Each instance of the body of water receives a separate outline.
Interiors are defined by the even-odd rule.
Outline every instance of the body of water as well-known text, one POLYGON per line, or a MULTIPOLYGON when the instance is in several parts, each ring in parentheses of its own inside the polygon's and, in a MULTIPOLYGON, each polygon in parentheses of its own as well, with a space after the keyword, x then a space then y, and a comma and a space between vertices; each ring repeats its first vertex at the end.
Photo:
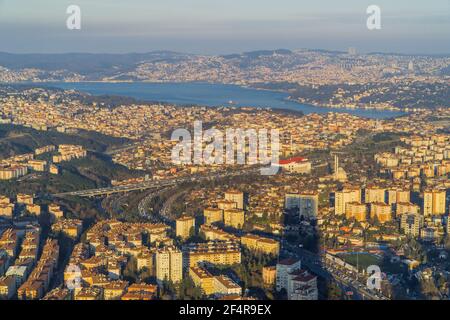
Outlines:
POLYGON ((403 112, 390 110, 348 109, 325 108, 302 104, 292 101, 287 100, 288 94, 280 92, 260 90, 233 85, 202 83, 158 83, 136 82, 113 83, 103 82, 80 82, 76 83, 62 82, 43 83, 43 85, 66 89, 72 89, 89 93, 93 95, 109 95, 128 96, 141 100, 163 102, 178 105, 196 105, 216 107, 221 106, 232 106, 268 107, 301 111, 305 114, 314 113, 324 113, 331 112, 348 113, 363 117, 381 119, 402 116, 403 112))

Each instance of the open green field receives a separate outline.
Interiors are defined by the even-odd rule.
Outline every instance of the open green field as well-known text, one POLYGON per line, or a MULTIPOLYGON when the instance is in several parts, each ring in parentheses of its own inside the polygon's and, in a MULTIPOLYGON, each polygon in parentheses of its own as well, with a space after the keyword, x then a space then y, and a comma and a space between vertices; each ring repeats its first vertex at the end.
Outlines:
POLYGON ((366 253, 361 253, 357 254, 356 253, 352 254, 339 254, 338 256, 346 262, 354 266, 358 266, 359 270, 366 269, 367 269, 368 266, 373 265, 381 265, 382 263, 382 258, 372 254, 366 253))

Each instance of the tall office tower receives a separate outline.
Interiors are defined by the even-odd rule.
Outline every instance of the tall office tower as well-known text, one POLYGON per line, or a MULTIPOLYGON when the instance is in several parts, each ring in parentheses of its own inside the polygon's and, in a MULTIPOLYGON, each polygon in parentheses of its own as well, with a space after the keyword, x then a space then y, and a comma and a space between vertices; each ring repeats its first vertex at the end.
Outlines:
POLYGON ((236 190, 229 190, 225 192, 225 200, 230 201, 236 202, 236 208, 240 209, 244 209, 244 193, 240 191, 236 190))
POLYGON ((340 215, 345 213, 346 209, 346 204, 350 202, 361 202, 361 189, 356 187, 346 187, 341 191, 339 191, 335 192, 335 214, 340 215))
POLYGON ((174 283, 179 283, 182 279, 183 261, 182 252, 175 247, 166 247, 162 249, 157 251, 155 255, 155 262, 156 276, 157 282, 161 285, 164 280, 171 281, 174 283))
POLYGON ((446 190, 434 189, 429 189, 424 191, 423 204, 423 208, 424 216, 437 215, 441 215, 446 213, 446 190))
POLYGON ((194 227, 195 229, 195 218, 191 216, 183 216, 177 219, 176 220, 176 236, 185 239, 189 238, 191 235, 191 230, 192 232, 194 227))
POLYGON ((375 186, 367 186, 365 190, 365 203, 372 203, 377 202, 377 203, 381 202, 385 203, 385 196, 386 190, 383 188, 375 186))

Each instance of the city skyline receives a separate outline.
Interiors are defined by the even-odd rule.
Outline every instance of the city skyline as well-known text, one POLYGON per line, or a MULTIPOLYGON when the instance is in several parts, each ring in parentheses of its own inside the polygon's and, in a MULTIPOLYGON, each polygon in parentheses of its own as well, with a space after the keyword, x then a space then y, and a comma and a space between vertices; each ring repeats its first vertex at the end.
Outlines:
MULTIPOLYGON (((150 308, 168 315, 207 317, 260 315, 266 318, 314 300, 353 300, 352 309, 365 300, 450 300, 450 0, 420 1, 357 0, 308 2, 304 0, 228 0, 122 0, 0 0, 0 300, 85 300, 155 301, 150 308), (280 299, 292 302, 277 306, 280 299)), ((325 309, 313 303, 314 314, 325 309)))

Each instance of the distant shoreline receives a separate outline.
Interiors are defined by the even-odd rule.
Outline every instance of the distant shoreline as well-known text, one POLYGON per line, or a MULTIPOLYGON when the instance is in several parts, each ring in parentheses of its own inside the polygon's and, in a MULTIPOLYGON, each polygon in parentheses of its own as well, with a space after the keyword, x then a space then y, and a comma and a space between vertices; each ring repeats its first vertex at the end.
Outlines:
POLYGON ((145 102, 158 102, 167 104, 184 105, 193 105, 215 107, 234 107, 236 108, 249 107, 269 109, 283 109, 292 111, 300 111, 304 114, 311 113, 322 113, 323 111, 332 112, 338 111, 342 113, 347 113, 354 114, 361 117, 378 118, 394 118, 403 116, 409 113, 409 111, 378 108, 371 108, 336 106, 338 107, 319 105, 308 102, 302 102, 290 97, 289 92, 281 90, 257 87, 250 84, 225 83, 196 81, 145 81, 123 80, 113 81, 91 80, 89 81, 31 81, 0 83, 3 85, 25 85, 50 87, 53 83, 55 88, 59 88, 65 90, 70 90, 57 84, 69 85, 74 84, 75 86, 85 84, 114 85, 147 85, 203 85, 233 87, 246 90, 266 92, 286 95, 286 97, 278 97, 278 101, 295 104, 299 109, 291 107, 274 106, 270 104, 252 105, 244 105, 244 102, 239 105, 231 104, 226 102, 236 99, 231 97, 225 102, 214 104, 214 105, 202 103, 174 103, 170 98, 166 99, 161 99, 157 98, 151 99, 139 96, 123 94, 123 92, 95 93, 79 88, 72 88, 78 91, 88 93, 92 95, 127 96, 145 102), (387 117, 382 115, 378 116, 374 114, 369 115, 357 114, 365 111, 367 112, 396 113, 400 114, 387 115, 387 117), (307 112, 302 109, 309 108, 307 112))

